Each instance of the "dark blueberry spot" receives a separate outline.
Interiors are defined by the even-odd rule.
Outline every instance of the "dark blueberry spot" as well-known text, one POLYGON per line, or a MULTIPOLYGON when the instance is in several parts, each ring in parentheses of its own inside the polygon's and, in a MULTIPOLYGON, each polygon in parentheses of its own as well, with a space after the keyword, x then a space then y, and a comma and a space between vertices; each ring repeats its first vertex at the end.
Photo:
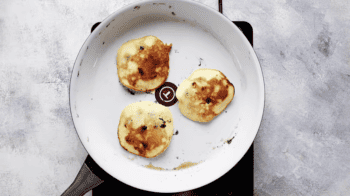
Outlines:
POLYGON ((208 97, 206 100, 206 102, 208 105, 211 101, 212 100, 208 97))
POLYGON ((126 124, 123 126, 127 127, 126 124))
POLYGON ((142 129, 140 130, 145 131, 147 128, 147 126, 142 126, 142 129))
POLYGON ((130 94, 134 95, 136 94, 129 89, 127 89, 130 94))
POLYGON ((163 124, 159 127, 164 128, 167 126, 164 124, 163 124))
POLYGON ((193 81, 192 86, 195 86, 197 84, 194 82, 193 81))
POLYGON ((140 46, 140 50, 144 50, 144 47, 142 46, 140 46))
POLYGON ((178 131, 177 129, 174 135, 178 135, 179 132, 178 131))
POLYGON ((144 143, 142 143, 143 147, 146 148, 147 148, 148 145, 144 143))
POLYGON ((140 68, 138 68, 138 70, 142 77, 143 74, 144 76, 144 73, 142 69, 140 68))

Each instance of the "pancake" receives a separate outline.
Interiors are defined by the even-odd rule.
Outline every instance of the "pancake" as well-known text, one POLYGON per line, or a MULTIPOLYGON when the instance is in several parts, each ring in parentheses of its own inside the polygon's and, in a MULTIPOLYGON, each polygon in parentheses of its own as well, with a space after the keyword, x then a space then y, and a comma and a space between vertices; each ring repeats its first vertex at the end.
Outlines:
POLYGON ((129 152, 143 157, 150 158, 155 157, 162 153, 166 150, 169 145, 172 138, 174 126, 173 125, 173 119, 172 115, 170 111, 167 107, 148 101, 139 102, 133 103, 124 108, 121 114, 119 122, 118 131, 118 136, 120 144, 123 148, 129 152))
POLYGON ((208 122, 221 113, 233 99, 235 91, 233 86, 223 73, 217 70, 213 69, 203 69, 196 69, 188 78, 183 81, 177 89, 176 94, 178 101, 178 105, 180 110, 183 115, 190 119, 194 121, 203 122, 208 122))
POLYGON ((169 54, 173 44, 165 45, 161 40, 154 36, 146 36, 141 38, 137 39, 130 40, 122 45, 119 49, 117 53, 117 62, 118 76, 121 83, 128 88, 137 91, 143 91, 143 92, 155 90, 163 84, 164 84, 168 76, 169 72, 169 54))

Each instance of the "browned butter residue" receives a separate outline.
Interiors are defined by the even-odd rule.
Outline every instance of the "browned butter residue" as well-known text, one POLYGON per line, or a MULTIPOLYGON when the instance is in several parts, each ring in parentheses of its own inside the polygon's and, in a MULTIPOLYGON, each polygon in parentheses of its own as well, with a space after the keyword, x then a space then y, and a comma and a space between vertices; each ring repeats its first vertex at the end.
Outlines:
MULTIPOLYGON (((182 163, 177 167, 176 167, 171 170, 177 170, 184 169, 197 165, 199 165, 197 164, 203 162, 201 161, 197 163, 190 162, 186 162, 182 163)), ((167 170, 161 167, 156 167, 154 166, 150 163, 149 165, 145 165, 146 169, 147 168, 158 170, 167 170)))
POLYGON ((128 157, 124 155, 123 154, 124 157, 130 160, 132 160, 136 159, 136 157, 130 158, 132 157, 128 157))
POLYGON ((158 170, 165 170, 165 169, 160 167, 156 167, 154 166, 150 163, 149 165, 145 165, 146 169, 147 168, 158 170))
POLYGON ((181 164, 177 167, 172 170, 176 170, 185 169, 196 165, 199 163, 185 162, 181 164))
POLYGON ((233 136, 232 138, 230 138, 226 140, 225 141, 224 143, 230 144, 234 138, 233 136))

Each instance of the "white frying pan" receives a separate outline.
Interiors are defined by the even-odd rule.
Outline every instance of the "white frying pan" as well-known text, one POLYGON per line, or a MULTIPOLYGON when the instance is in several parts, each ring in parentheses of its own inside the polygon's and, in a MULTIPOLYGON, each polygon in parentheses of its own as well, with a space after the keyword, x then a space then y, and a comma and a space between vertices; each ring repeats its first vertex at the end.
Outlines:
MULTIPOLYGON (((88 153, 101 168, 116 179, 136 188, 154 192, 177 192, 191 190, 205 185, 219 178, 232 168, 245 154, 253 142, 258 130, 262 117, 264 105, 264 84, 260 65, 252 47, 240 30, 227 18, 215 10, 197 2, 181 0, 140 1, 127 6, 110 15, 92 32, 83 45, 77 57, 71 77, 70 92, 70 105, 72 117, 79 137, 88 153), (156 101, 155 94, 140 93, 132 94, 123 88, 118 79, 116 63, 116 56, 119 47, 128 40, 143 37, 149 35, 154 35, 164 42, 174 44, 170 53, 170 70, 167 82, 173 83, 177 86, 195 70, 201 68, 211 68, 221 70, 235 87, 235 95, 232 101, 224 111, 209 123, 202 123, 191 121, 181 114, 177 104, 169 107, 174 119, 174 133, 170 145, 164 153, 154 158, 145 158, 129 153, 120 146, 118 138, 118 125, 121 112, 129 104, 140 101, 156 101), (191 167, 173 170, 186 162, 194 163, 191 167), (158 170, 148 167, 157 167, 163 170, 158 170)), ((89 190, 100 183, 84 164, 80 172, 88 171, 85 177, 78 174, 77 179, 63 195, 73 194, 78 195, 89 190), (90 180, 82 182, 86 176, 91 176, 90 180)))

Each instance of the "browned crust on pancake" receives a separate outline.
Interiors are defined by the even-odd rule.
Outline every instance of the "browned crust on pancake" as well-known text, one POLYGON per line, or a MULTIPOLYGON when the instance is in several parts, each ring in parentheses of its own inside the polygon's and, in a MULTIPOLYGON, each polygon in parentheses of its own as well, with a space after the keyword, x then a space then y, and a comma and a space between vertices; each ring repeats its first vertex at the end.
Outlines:
MULTIPOLYGON (((151 158, 153 157, 147 156, 147 153, 162 145, 166 146, 163 150, 158 153, 158 155, 162 153, 166 150, 168 144, 167 143, 168 140, 162 142, 162 138, 168 138, 168 137, 165 131, 160 129, 164 129, 166 126, 166 121, 161 120, 159 119, 160 124, 152 125, 148 125, 150 124, 140 126, 135 129, 132 127, 132 123, 131 118, 128 118, 124 124, 124 127, 129 130, 129 132, 125 139, 127 143, 133 146, 135 150, 139 153, 138 155, 144 157, 151 158), (141 138, 141 139, 137 136, 138 134, 141 138), (142 145, 140 148, 140 144, 142 145)), ((123 145, 122 147, 126 150, 128 150, 123 145)), ((121 139, 118 134, 119 141, 121 139)))
MULTIPOLYGON (((233 84, 229 82, 227 78, 224 79, 220 81, 218 79, 214 78, 206 82, 211 86, 198 86, 197 83, 203 80, 206 81, 206 79, 201 77, 200 78, 196 78, 192 84, 193 88, 197 89, 196 96, 190 98, 194 101, 198 101, 199 100, 201 101, 200 105, 208 105, 209 109, 204 110, 204 112, 200 112, 201 116, 205 119, 207 119, 207 117, 214 116, 218 115, 218 114, 214 112, 214 107, 225 99, 227 99, 229 86, 232 86, 234 90, 234 88, 233 84), (220 90, 216 93, 214 93, 215 88, 216 86, 220 86, 220 90), (226 86, 223 84, 225 79, 227 82, 226 86), (219 103, 218 100, 223 100, 219 103)), ((231 100, 232 102, 233 98, 233 96, 231 100)), ((223 109, 224 110, 227 106, 223 109)))
MULTIPOLYGON (((137 54, 128 57, 127 53, 122 57, 128 61, 123 64, 119 62, 117 64, 118 70, 118 74, 120 69, 127 69, 129 60, 135 62, 138 66, 138 71, 128 75, 126 79, 129 83, 129 85, 122 82, 121 83, 125 86, 133 90, 138 91, 143 91, 143 92, 155 90, 163 84, 164 84, 168 76, 169 72, 169 54, 172 48, 172 44, 165 45, 161 40, 157 39, 155 42, 155 44, 150 47, 145 44, 141 46, 137 54), (148 83, 157 82, 157 85, 150 88, 143 88, 136 85, 139 80, 144 81, 142 82, 148 83), (158 67, 161 70, 156 71, 158 67), (140 57, 144 55, 144 58, 140 57)), ((125 77, 121 78, 125 80, 125 77)), ((120 77, 120 74, 117 75, 120 77)))

